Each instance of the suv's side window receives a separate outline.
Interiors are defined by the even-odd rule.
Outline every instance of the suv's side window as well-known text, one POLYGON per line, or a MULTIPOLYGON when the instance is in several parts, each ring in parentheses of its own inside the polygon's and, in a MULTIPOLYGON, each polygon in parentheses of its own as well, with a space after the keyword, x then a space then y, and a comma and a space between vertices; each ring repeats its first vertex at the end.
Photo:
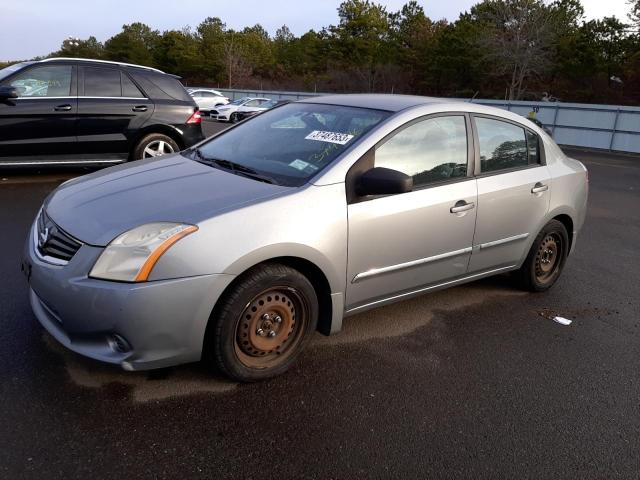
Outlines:
POLYGON ((31 68, 24 72, 19 74, 11 80, 10 86, 17 88, 20 97, 59 97, 70 96, 70 91, 72 75, 72 65, 51 65, 31 68))
POLYGON ((465 116, 444 116, 424 120, 404 128, 376 149, 374 163, 376 167, 384 167, 400 171, 413 177, 415 187, 454 178, 465 177, 467 173, 467 160, 468 154, 465 116))
POLYGON ((97 67, 84 67, 84 96, 101 97, 118 97, 122 96, 120 72, 118 69, 97 67))
POLYGON ((121 72, 122 97, 139 98, 144 98, 144 95, 128 76, 123 72, 121 72))
POLYGON ((481 172, 491 172, 522 167, 529 165, 529 152, 527 148, 527 140, 524 128, 502 121, 479 117, 475 119, 479 141, 481 172))

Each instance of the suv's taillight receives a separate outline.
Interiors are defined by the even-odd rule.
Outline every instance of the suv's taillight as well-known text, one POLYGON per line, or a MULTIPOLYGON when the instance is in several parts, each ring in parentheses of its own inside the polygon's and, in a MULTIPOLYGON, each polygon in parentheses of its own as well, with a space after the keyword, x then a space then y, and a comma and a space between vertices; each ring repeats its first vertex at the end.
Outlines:
POLYGON ((200 111, 195 111, 189 118, 186 123, 189 124, 200 124, 202 120, 201 114, 200 111))

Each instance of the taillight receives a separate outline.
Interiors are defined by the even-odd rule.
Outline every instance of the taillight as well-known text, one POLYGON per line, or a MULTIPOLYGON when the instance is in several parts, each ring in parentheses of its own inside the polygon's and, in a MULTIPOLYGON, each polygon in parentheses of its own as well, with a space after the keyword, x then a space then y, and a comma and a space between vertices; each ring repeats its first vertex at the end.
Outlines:
POLYGON ((200 111, 195 111, 189 118, 186 123, 189 124, 200 124, 202 120, 202 117, 200 111))

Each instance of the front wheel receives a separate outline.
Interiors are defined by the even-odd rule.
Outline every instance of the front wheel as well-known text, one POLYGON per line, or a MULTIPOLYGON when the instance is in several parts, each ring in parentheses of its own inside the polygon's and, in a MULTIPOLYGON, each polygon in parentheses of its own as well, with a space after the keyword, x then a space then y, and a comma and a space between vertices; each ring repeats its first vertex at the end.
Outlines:
POLYGON ((204 344, 205 359, 209 364, 237 381, 251 382, 263 380, 282 374, 290 368, 310 338, 317 325, 319 308, 316 292, 307 278, 298 271, 287 266, 278 264, 268 264, 257 267, 245 274, 235 286, 221 298, 212 315, 204 344))
POLYGON ((535 239, 526 259, 521 268, 516 273, 520 285, 523 289, 536 292, 548 290, 557 281, 564 267, 569 249, 569 240, 567 231, 564 225, 556 220, 550 220, 535 239))
POLYGON ((230 116, 230 122, 233 123, 237 123, 239 121, 239 117, 237 113, 232 113, 230 116))
POLYGON ((155 133, 144 136, 136 146, 133 152, 133 159, 137 160, 151 158, 178 152, 180 149, 176 142, 171 138, 165 135, 155 133))

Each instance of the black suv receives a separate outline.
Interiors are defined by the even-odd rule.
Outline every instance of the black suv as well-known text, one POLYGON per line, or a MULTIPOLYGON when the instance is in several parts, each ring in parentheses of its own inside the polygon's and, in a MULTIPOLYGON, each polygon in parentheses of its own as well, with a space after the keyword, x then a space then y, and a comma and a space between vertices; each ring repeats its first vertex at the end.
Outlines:
POLYGON ((0 166, 19 165, 82 163, 109 164, 167 154, 187 148, 203 139, 200 113, 196 104, 176 77, 151 68, 123 63, 81 59, 51 58, 40 61, 19 63, 0 70, 0 166))

